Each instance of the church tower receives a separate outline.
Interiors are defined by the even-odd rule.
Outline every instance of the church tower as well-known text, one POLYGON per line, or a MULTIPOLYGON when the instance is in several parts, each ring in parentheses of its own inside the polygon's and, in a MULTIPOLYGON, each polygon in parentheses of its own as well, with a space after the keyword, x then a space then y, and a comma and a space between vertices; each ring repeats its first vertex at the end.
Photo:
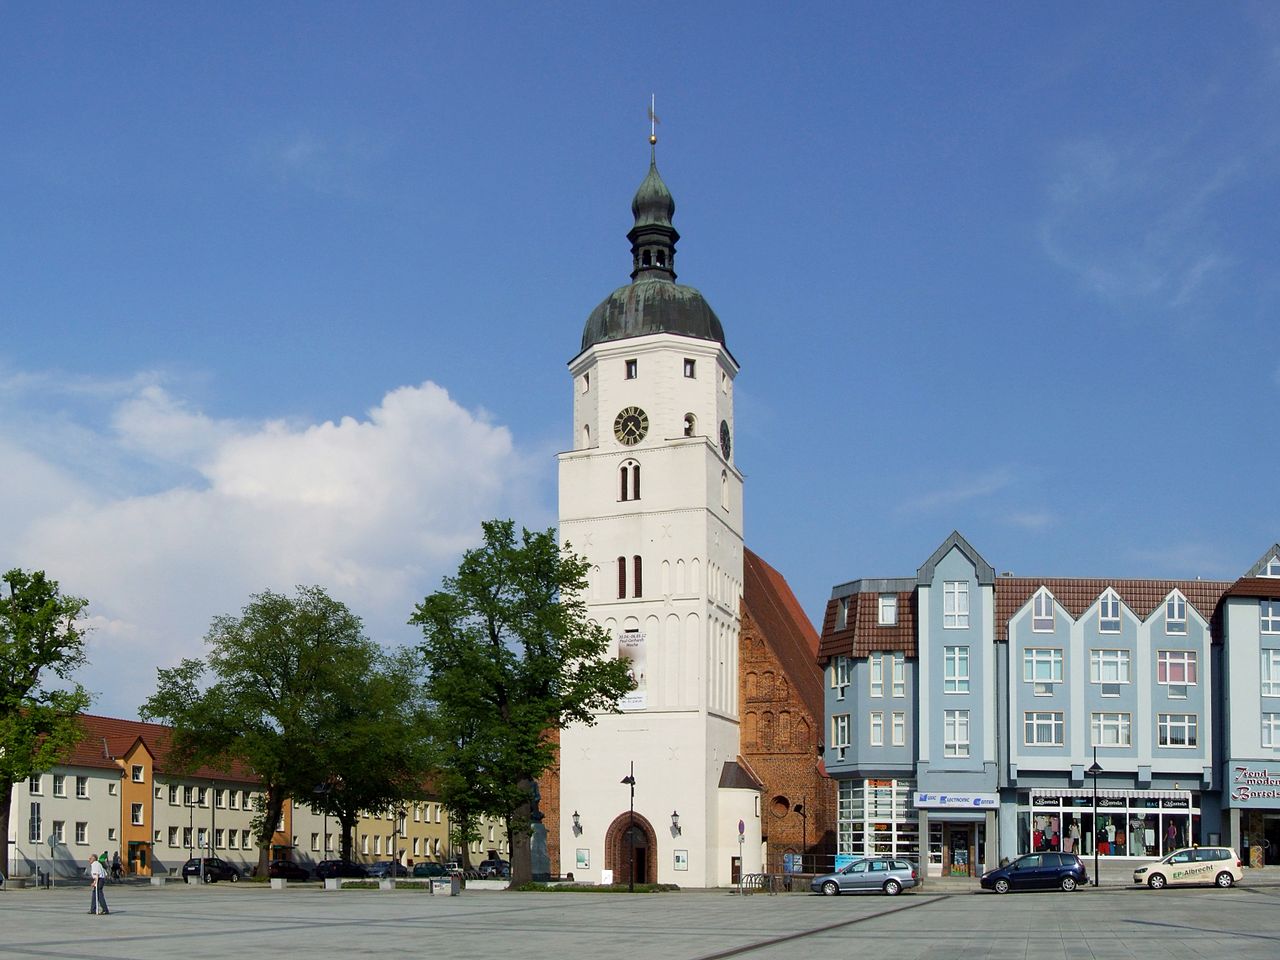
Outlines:
POLYGON ((587 318, 578 355, 568 363, 573 385, 573 449, 559 455, 560 533, 563 542, 591 563, 588 611, 614 637, 614 654, 630 660, 637 688, 622 701, 623 713, 601 715, 594 727, 572 726, 561 734, 559 800, 560 872, 596 881, 609 869, 616 882, 660 882, 692 887, 728 885, 736 872, 761 870, 760 783, 740 756, 738 651, 743 573, 743 479, 734 462, 734 381, 740 367, 727 347, 721 322, 699 291, 676 282, 675 203, 651 155, 650 167, 632 202, 631 282, 610 294, 587 318))

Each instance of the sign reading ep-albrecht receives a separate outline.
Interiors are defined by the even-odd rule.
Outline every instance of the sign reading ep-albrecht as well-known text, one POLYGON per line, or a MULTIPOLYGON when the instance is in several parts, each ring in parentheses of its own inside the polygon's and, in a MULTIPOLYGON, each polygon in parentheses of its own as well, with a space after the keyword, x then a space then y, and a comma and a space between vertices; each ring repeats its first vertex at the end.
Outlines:
POLYGON ((1229 805, 1237 807, 1280 807, 1280 765, 1249 761, 1232 763, 1228 769, 1229 805))

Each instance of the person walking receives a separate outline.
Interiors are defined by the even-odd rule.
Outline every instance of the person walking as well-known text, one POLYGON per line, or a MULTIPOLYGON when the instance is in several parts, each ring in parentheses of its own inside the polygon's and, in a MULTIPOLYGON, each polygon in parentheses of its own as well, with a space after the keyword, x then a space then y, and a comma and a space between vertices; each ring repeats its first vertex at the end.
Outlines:
POLYGON ((117 882, 121 879, 122 873, 122 864, 119 851, 116 851, 113 855, 111 865, 111 873, 113 882, 117 882))
POLYGON ((107 906, 104 889, 107 876, 106 869, 98 858, 90 857, 89 870, 91 882, 91 901, 89 913, 106 915, 110 912, 107 906))

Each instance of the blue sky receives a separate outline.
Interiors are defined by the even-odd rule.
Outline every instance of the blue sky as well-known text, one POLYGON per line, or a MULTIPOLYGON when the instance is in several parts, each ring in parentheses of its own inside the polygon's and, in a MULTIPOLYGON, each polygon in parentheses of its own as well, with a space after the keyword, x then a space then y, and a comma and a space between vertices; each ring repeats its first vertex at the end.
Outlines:
POLYGON ((736 458, 747 476, 747 543, 784 573, 815 620, 832 585, 855 577, 907 575, 956 527, 998 568, 1020 574, 1234 578, 1280 537, 1272 415, 1279 396, 1280 18, 1272 4, 446 4, 0 4, 0 501, 3 566, 43 567, 92 602, 92 665, 85 675, 102 711, 130 716, 149 691, 153 665, 198 652, 210 618, 238 610, 255 590, 319 582, 364 617, 373 636, 393 644, 414 639, 404 620, 492 515, 546 527, 556 520, 555 452, 570 445, 570 360, 590 309, 628 276, 629 201, 647 166, 645 105, 657 93, 660 168, 677 201, 681 278, 708 296, 739 362, 736 458))

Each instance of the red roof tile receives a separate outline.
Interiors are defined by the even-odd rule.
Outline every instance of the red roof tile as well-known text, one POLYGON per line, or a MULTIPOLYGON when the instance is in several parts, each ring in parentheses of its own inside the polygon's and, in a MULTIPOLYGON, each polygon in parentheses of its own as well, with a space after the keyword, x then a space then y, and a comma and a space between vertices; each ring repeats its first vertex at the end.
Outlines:
POLYGON ((842 655, 862 658, 879 651, 899 651, 910 657, 917 656, 916 627, 916 593, 912 591, 896 591, 898 611, 896 624, 889 626, 879 624, 879 592, 865 592, 852 594, 845 598, 849 605, 845 627, 836 629, 840 599, 831 600, 827 607, 819 653, 820 661, 825 662, 832 657, 842 655))
POLYGON ((116 759, 124 756, 140 738, 152 754, 155 772, 206 779, 234 780, 245 783, 258 783, 258 779, 239 763, 233 763, 227 772, 206 765, 188 773, 169 766, 169 757, 172 746, 172 728, 159 724, 86 714, 82 714, 80 718, 83 734, 65 763, 70 765, 111 769, 119 769, 116 759))
POLYGON ((1227 596, 1267 599, 1280 598, 1280 579, 1261 577, 1246 577, 1238 580, 1230 586, 1226 592, 1227 596))
POLYGON ((764 637, 812 716, 820 723, 824 713, 822 673, 816 659, 818 652, 818 636, 783 576, 752 551, 744 547, 744 564, 743 605, 760 628, 764 637))
POLYGON ((1220 638, 1216 617, 1219 600, 1230 585, 1224 581, 1116 580, 1097 578, 1051 578, 999 577, 995 584, 995 640, 1007 641, 1009 620, 1023 607, 1042 586, 1047 588, 1061 606, 1074 618, 1078 619, 1107 589, 1112 589, 1137 617, 1145 620, 1173 590, 1178 589, 1193 607, 1212 625, 1214 638, 1220 638))

